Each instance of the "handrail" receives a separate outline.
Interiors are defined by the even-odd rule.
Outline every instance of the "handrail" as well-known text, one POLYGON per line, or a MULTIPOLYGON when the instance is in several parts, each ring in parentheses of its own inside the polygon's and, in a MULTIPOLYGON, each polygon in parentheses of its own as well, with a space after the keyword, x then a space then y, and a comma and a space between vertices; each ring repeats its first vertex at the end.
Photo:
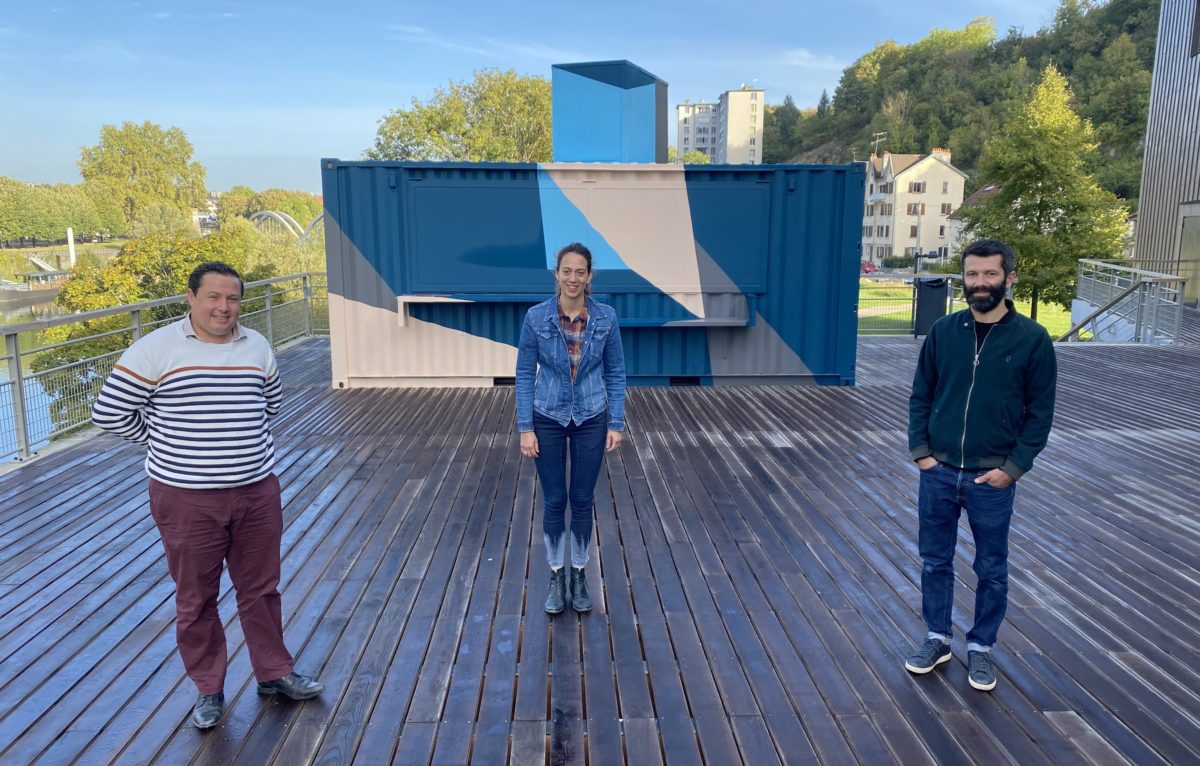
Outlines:
MULTIPOLYGON (((0 327, 0 458, 14 457, 23 461, 51 440, 86 425, 90 420, 90 408, 100 385, 126 344, 118 336, 126 336, 133 342, 152 329, 180 319, 187 308, 184 294, 144 302, 0 327), (31 347, 23 347, 22 333, 37 332, 64 325, 83 325, 85 336, 38 346, 45 338, 39 334, 31 347), (84 323, 108 317, 125 317, 119 328, 88 328, 84 323), (145 313, 151 310, 183 304, 177 316, 158 317, 145 313), (40 358, 46 363, 40 370, 36 362, 40 358)), ((265 294, 245 300, 240 322, 263 333, 273 346, 301 337, 328 332, 327 318, 316 310, 327 300, 326 275, 318 272, 304 272, 245 283, 246 288, 266 287, 265 294), (250 310, 249 304, 262 301, 262 306, 250 310)))
POLYGON ((1073 335, 1077 335, 1080 330, 1085 326, 1094 322, 1096 318, 1113 307, 1118 303, 1137 290, 1144 284, 1148 284, 1148 281, 1139 279, 1116 296, 1103 305, 1091 312, 1082 320, 1074 326, 1066 333, 1057 339, 1057 342, 1063 342, 1069 340, 1073 335))
MULTIPOLYGON (((24 323, 0 326, 0 333, 17 333, 47 329, 56 326, 103 318, 110 316, 175 304, 186 298, 186 293, 133 304, 32 321, 24 323)), ((275 284, 282 282, 299 280, 307 277, 324 276, 323 273, 304 272, 243 283, 244 289, 275 284)))

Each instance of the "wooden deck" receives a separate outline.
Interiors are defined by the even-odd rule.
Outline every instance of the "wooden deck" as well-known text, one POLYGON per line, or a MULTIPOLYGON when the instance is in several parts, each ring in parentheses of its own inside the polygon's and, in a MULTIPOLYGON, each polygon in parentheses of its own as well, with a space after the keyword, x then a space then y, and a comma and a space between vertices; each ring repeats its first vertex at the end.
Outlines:
MULTIPOLYGON (((540 608, 546 582, 534 466, 515 447, 511 390, 328 390, 327 343, 310 340, 281 354, 288 400, 276 430, 285 504, 283 591, 287 638, 301 670, 319 675, 329 688, 319 700, 302 703, 256 696, 228 584, 221 600, 231 648, 226 719, 207 734, 187 724, 194 693, 174 647, 173 590, 149 513, 139 450, 104 435, 59 451, 0 478, 0 763, 323 764, 734 764, 1171 763, 1200 763, 1200 346, 1062 348, 1059 414, 1050 446, 1020 487, 1012 536, 1011 606, 996 653, 1000 686, 990 695, 968 688, 960 636, 953 661, 928 677, 911 677, 901 664, 922 633, 915 513, 916 473, 905 452, 906 399, 917 343, 909 338, 863 339, 857 388, 641 389, 630 392, 628 441, 609 460, 598 489, 596 540, 589 578, 598 607, 590 615, 548 618, 540 608)), ((973 585, 969 533, 962 529, 955 630, 968 627, 973 585)))

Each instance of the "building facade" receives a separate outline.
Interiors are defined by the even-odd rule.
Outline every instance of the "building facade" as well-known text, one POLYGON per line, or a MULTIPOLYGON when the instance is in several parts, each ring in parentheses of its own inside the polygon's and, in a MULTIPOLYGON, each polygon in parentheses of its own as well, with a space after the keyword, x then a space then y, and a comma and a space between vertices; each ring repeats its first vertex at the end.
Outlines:
POLYGON ((1197 139, 1200 126, 1200 4, 1195 0, 1162 0, 1154 66, 1136 234, 1135 263, 1140 268, 1188 278, 1184 300, 1195 305, 1200 299, 1200 143, 1197 139))
POLYGON ((963 202, 966 175, 951 164, 951 152, 936 147, 929 155, 884 153, 881 157, 872 154, 867 163, 862 238, 864 260, 878 265, 886 257, 936 253, 940 260, 949 259, 954 242, 952 215, 963 202))
POLYGON ((765 90, 742 85, 739 89, 726 91, 720 95, 716 103, 685 101, 677 106, 677 125, 676 146, 679 157, 690 151, 700 151, 706 154, 712 163, 727 164, 761 164, 765 90))

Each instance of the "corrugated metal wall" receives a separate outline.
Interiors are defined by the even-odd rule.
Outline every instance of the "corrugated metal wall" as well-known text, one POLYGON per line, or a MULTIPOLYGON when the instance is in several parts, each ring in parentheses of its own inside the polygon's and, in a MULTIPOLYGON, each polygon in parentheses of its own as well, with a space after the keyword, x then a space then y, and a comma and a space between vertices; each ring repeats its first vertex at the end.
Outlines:
POLYGON ((341 386, 481 384, 512 376, 523 312, 552 293, 554 253, 573 239, 587 243, 595 257, 594 295, 618 309, 631 384, 780 382, 853 383, 863 166, 709 166, 590 164, 517 165, 422 163, 365 163, 324 160, 323 164, 334 381, 341 386))
MULTIPOLYGON (((1200 200, 1200 57, 1192 48, 1200 11, 1196 0, 1162 0, 1159 33, 1155 58, 1137 226, 1136 260, 1140 267, 1153 271, 1180 274, 1179 252, 1180 234, 1182 228, 1181 205, 1200 200)), ((1193 253, 1190 258, 1200 258, 1200 253, 1193 253)))

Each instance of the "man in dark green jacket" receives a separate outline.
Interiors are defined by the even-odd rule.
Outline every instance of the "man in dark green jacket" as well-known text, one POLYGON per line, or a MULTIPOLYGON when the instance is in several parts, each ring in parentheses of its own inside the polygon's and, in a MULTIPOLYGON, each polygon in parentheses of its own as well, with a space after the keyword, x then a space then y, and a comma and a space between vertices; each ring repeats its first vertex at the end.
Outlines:
POLYGON ((949 659, 954 580, 953 564, 960 510, 967 512, 976 550, 973 567, 978 579, 973 627, 967 634, 969 684, 986 692, 997 685, 990 654, 1006 610, 1008 583, 1008 537, 1017 480, 1031 468, 1035 457, 1045 447, 1053 419, 1057 370, 1053 346, 1045 328, 1017 313, 1005 294, 1015 281, 1015 256, 1010 246, 997 240, 985 239, 970 244, 963 254, 964 293, 970 308, 942 318, 931 328, 920 354, 910 399, 909 448, 920 470, 919 509, 919 549, 922 560, 922 613, 928 630, 924 645, 906 661, 907 670, 923 675, 949 659))

